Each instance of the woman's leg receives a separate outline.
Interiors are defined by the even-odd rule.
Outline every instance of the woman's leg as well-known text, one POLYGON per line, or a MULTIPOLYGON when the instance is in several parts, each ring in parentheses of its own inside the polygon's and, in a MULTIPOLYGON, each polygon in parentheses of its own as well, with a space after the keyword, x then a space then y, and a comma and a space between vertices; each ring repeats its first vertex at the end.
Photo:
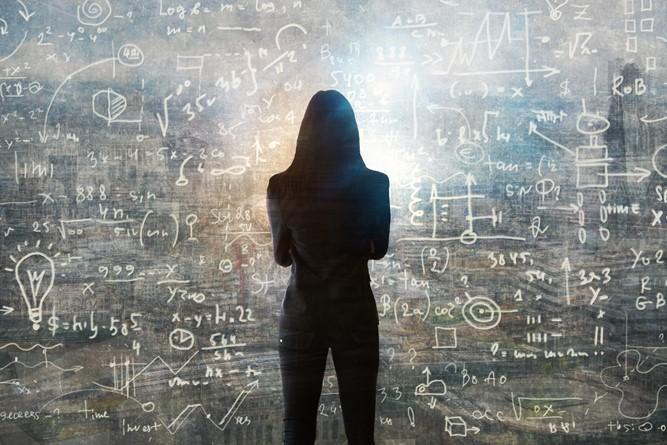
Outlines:
POLYGON ((376 386, 379 362, 379 342, 377 325, 352 330, 340 338, 332 339, 332 356, 337 374, 340 400, 342 407, 345 430, 349 445, 374 445, 375 408, 376 404, 376 386))
POLYGON ((310 445, 314 443, 316 436, 317 409, 321 392, 328 350, 328 346, 321 335, 314 332, 284 331, 280 333, 279 353, 281 374, 283 390, 284 421, 283 444, 288 445, 310 445))

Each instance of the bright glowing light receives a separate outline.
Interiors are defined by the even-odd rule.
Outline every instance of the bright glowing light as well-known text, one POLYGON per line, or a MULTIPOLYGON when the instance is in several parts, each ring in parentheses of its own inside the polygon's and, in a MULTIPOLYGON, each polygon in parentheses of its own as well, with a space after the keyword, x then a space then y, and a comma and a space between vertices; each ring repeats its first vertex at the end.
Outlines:
POLYGON ((371 169, 383 172, 389 176, 391 180, 401 182, 409 177, 412 167, 412 163, 402 158, 396 149, 389 147, 389 144, 380 137, 365 137, 360 134, 360 147, 362 156, 367 167, 371 169))

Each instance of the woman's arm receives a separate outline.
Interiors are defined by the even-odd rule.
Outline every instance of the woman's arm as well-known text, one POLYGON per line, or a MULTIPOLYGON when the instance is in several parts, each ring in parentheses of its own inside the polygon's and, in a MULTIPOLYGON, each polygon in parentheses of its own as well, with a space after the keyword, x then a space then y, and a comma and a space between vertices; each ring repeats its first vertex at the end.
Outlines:
POLYGON ((267 211, 270 224, 273 246, 273 252, 276 263, 285 267, 292 265, 292 259, 289 251, 291 239, 289 230, 285 225, 280 210, 278 199, 274 192, 273 177, 271 177, 267 188, 267 211))
POLYGON ((370 250, 370 258, 375 260, 380 259, 386 254, 388 247, 390 223, 391 216, 390 212, 389 193, 389 177, 382 173, 380 182, 378 186, 378 194, 373 194, 375 202, 373 202, 371 207, 373 210, 371 215, 370 250))

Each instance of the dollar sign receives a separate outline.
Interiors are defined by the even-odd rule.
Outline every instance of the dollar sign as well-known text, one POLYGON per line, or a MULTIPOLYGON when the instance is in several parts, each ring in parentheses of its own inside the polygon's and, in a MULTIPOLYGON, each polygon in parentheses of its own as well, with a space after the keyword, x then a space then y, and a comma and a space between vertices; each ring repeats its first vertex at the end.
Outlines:
POLYGON ((49 327, 48 329, 52 332, 52 335, 55 335, 59 327, 59 320, 60 318, 55 315, 55 310, 52 315, 49 317, 47 322, 49 327))

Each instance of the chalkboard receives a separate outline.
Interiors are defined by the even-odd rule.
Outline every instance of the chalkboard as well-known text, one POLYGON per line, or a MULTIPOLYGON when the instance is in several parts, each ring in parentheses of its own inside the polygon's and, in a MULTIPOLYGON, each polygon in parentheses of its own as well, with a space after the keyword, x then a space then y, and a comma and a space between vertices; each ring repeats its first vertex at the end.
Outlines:
MULTIPOLYGON (((268 178, 290 165, 305 105, 317 90, 336 89, 354 106, 365 163, 390 177, 391 231, 388 255, 368 263, 380 321, 380 367, 377 391, 377 444, 655 444, 667 442, 667 257, 665 250, 667 219, 667 76, 665 69, 667 5, 661 0, 405 0, 401 1, 215 0, 2 0, 0 7, 0 429, 1 444, 279 444, 282 436, 282 392, 277 351, 278 314, 290 271, 274 263, 265 201, 268 178)), ((335 372, 329 356, 318 413, 318 444, 346 444, 335 372)))

